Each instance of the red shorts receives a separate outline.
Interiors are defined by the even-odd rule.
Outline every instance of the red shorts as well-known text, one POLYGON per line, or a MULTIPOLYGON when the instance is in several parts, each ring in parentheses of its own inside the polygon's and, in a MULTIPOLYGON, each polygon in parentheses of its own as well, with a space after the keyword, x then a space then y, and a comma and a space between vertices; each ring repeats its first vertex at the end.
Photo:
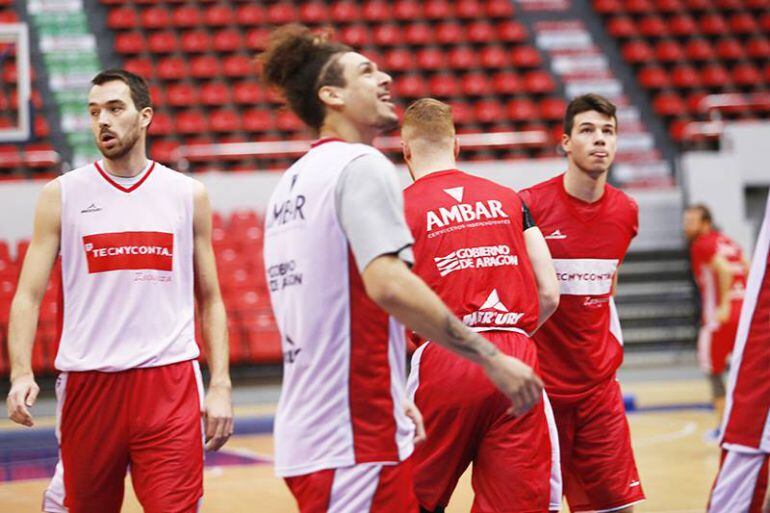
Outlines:
POLYGON ((765 453, 744 453, 723 449, 721 459, 720 468, 713 486, 708 507, 708 513, 761 513, 763 503, 768 486, 768 467, 769 455, 765 453))
POLYGON ((640 481, 633 454, 630 433, 619 383, 613 378, 599 385, 578 401, 567 401, 550 396, 559 436, 564 492, 572 512, 613 510, 622 508, 644 500, 645 496, 640 481))
POLYGON ((345 512, 368 513, 418 513, 419 509, 412 486, 413 469, 411 459, 397 465, 363 464, 343 468, 322 470, 305 475, 283 478, 297 501, 300 513, 341 513, 345 512))
POLYGON ((203 492, 203 447, 201 417, 202 390, 198 363, 192 360, 175 364, 110 373, 93 371, 61 373, 57 381, 57 435, 59 439, 61 461, 54 477, 44 496, 43 511, 78 513, 119 513, 123 501, 126 470, 130 467, 134 490, 146 513, 194 513, 203 492))
MULTIPOLYGON (((514 417, 505 413, 511 404, 487 378, 482 368, 433 343, 426 343, 413 356, 408 388, 423 416, 428 440, 415 448, 415 488, 420 505, 428 510, 447 505, 459 478, 472 461, 473 465, 472 483, 475 495, 472 511, 476 513, 545 512, 549 510, 552 454, 544 403, 540 403, 524 416, 514 417)), ((525 335, 515 332, 485 332, 484 336, 495 344, 506 354, 514 356, 537 369, 537 355, 534 343, 525 335)))
POLYGON ((729 356, 733 349, 735 341, 738 325, 738 316, 733 315, 727 322, 714 326, 703 325, 700 329, 698 339, 698 357, 700 366, 703 371, 708 374, 722 374, 726 369, 729 356))

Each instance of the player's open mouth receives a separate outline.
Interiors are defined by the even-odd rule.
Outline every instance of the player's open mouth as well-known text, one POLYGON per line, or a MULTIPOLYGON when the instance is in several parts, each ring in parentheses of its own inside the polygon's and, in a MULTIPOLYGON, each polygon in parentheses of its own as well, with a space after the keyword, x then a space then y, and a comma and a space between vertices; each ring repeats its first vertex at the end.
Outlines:
POLYGON ((383 93, 379 95, 378 96, 378 100, 379 100, 388 105, 392 107, 395 107, 395 105, 392 101, 392 97, 391 97, 390 93, 383 93))
POLYGON ((113 134, 109 133, 102 133, 100 137, 101 142, 105 144, 106 145, 110 146, 114 145, 118 141, 117 137, 113 134))

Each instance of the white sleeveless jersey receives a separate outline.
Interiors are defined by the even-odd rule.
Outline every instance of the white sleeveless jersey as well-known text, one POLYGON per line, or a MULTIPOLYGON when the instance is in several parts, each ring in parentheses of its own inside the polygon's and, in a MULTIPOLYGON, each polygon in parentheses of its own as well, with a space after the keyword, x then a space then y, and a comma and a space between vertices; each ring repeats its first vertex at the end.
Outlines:
POLYGON ((109 177, 99 164, 95 163, 72 171, 59 178, 61 186, 61 250, 64 303, 62 336, 55 364, 60 371, 79 371, 94 370, 110 372, 142 367, 153 367, 196 358, 199 352, 194 336, 193 243, 193 180, 158 163, 152 163, 142 179, 130 188, 124 188, 109 177))
POLYGON ((295 476, 330 468, 341 468, 364 462, 399 463, 412 453, 413 425, 403 412, 405 396, 405 350, 404 329, 366 296, 362 281, 337 215, 335 203, 335 189, 342 171, 352 160, 366 154, 382 155, 370 146, 328 140, 315 146, 283 175, 268 204, 264 250, 266 271, 274 313, 281 333, 284 356, 283 386, 275 423, 275 469, 278 476, 295 476))

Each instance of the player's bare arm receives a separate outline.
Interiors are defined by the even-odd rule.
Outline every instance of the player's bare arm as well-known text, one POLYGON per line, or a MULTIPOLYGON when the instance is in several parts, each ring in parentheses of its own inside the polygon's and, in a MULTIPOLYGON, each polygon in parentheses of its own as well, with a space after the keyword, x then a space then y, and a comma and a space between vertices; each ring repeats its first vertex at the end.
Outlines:
POLYGON ((479 334, 471 330, 452 314, 443 303, 423 281, 413 274, 398 257, 390 255, 383 255, 372 260, 365 269, 362 275, 367 294, 382 308, 405 325, 427 339, 433 341, 482 366, 490 380, 514 403, 510 411, 518 416, 532 408, 541 399, 543 385, 540 379, 529 366, 516 359, 505 355, 479 334))
POLYGON ((531 263, 537 284, 538 290, 539 307, 538 328, 555 312, 558 306, 560 297, 559 286, 549 249, 540 229, 536 227, 532 227, 523 232, 528 256, 531 263))
POLYGON ((207 192, 204 186, 196 180, 194 195, 194 259, 196 282, 196 294, 201 311, 203 332, 206 345, 210 375, 210 383, 205 398, 203 415, 205 423, 206 449, 217 450, 225 444, 233 431, 233 414, 231 396, 231 383, 229 373, 229 351, 226 314, 219 286, 213 249, 211 243, 211 208, 207 192))
POLYGON ((721 300, 716 313, 718 322, 724 322, 730 317, 731 302, 730 291, 736 274, 732 268, 730 263, 723 257, 718 255, 713 258, 711 265, 715 271, 718 277, 718 284, 720 291, 720 296, 721 300))
POLYGON ((31 365, 31 355, 37 327, 40 304, 48 283, 49 276, 59 250, 61 198, 60 185, 57 180, 53 180, 44 187, 39 198, 36 210, 33 235, 25 257, 16 292, 11 307, 9 331, 9 353, 11 365, 11 387, 7 400, 8 417, 15 422, 27 426, 33 426, 33 418, 29 408, 33 406, 39 392, 39 388, 35 381, 31 365))

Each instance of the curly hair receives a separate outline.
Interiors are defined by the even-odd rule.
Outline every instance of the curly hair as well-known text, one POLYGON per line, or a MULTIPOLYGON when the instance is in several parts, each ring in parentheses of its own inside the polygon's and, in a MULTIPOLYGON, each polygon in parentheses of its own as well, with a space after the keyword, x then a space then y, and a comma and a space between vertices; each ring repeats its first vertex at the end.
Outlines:
POLYGON ((307 27, 297 24, 289 24, 276 29, 271 33, 266 50, 258 56, 263 66, 262 75, 267 85, 278 88, 282 93, 290 109, 308 126, 318 131, 323 123, 326 113, 326 107, 317 95, 321 87, 328 85, 341 87, 345 85, 342 66, 338 63, 338 58, 341 54, 352 51, 350 47, 330 40, 331 30, 316 35, 307 27))

